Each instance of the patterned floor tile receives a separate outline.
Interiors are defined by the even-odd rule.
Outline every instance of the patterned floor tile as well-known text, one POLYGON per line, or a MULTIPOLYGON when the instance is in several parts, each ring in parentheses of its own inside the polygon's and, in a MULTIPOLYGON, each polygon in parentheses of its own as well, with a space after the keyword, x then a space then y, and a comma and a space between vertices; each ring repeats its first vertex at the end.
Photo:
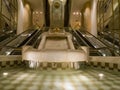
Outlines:
POLYGON ((22 68, 18 68, 14 69, 2 70, 0 72, 0 90, 119 90, 120 86, 120 74, 119 72, 117 73, 100 70, 92 69, 94 68, 89 68, 78 70, 56 70, 47 70, 49 71, 41 70, 33 70, 22 68), (3 75, 3 73, 8 73, 8 75, 3 75), (102 75, 103 73, 103 76, 102 77, 98 75, 102 75))

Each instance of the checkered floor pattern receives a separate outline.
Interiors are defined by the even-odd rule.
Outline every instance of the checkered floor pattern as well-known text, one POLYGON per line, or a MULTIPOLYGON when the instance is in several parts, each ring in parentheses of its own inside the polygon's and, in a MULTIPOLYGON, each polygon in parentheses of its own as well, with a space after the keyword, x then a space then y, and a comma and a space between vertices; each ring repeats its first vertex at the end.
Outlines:
POLYGON ((90 68, 86 68, 81 70, 46 70, 48 71, 42 70, 44 71, 36 70, 32 70, 24 68, 15 68, 17 69, 13 69, 5 70, 5 69, 0 71, 0 90, 120 90, 120 73, 118 72, 111 72, 99 70, 94 69, 90 68))

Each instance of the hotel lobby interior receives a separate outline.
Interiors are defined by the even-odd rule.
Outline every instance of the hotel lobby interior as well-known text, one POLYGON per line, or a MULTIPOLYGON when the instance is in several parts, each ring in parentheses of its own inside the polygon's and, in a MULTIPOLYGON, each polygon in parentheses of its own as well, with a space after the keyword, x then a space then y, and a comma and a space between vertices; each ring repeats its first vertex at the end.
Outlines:
POLYGON ((120 90, 120 0, 0 0, 0 90, 120 90))

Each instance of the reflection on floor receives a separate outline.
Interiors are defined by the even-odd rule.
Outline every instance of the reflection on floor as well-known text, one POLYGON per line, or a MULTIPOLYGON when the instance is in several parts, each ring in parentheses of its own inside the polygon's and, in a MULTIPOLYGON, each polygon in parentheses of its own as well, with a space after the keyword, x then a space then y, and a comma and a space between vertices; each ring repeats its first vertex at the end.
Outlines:
POLYGON ((5 70, 5 69, 0 71, 0 90, 120 90, 120 72, 118 73, 113 73, 106 71, 97 70, 89 68, 80 70, 72 71, 74 70, 65 70, 49 71, 31 70, 23 68, 15 68, 17 69, 13 69, 5 70))

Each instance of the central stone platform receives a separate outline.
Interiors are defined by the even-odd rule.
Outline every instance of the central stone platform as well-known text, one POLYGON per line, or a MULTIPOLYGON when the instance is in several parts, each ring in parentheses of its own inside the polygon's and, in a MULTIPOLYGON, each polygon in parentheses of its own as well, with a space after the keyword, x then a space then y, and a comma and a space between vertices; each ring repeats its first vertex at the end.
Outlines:
POLYGON ((42 49, 46 50, 50 49, 51 50, 63 50, 74 49, 74 46, 71 40, 72 38, 71 34, 67 33, 43 33, 42 38, 42 40, 38 48, 39 49, 40 49, 44 50, 42 49))
POLYGON ((77 50, 75 48, 72 41, 72 35, 70 33, 62 32, 64 33, 51 32, 53 33, 49 32, 46 32, 42 34, 42 38, 40 43, 37 49, 36 49, 31 46, 24 46, 22 52, 22 59, 25 60, 29 61, 30 68, 31 67, 37 67, 44 66, 44 64, 49 66, 53 65, 54 68, 54 64, 56 67, 57 63, 62 64, 60 65, 57 66, 65 66, 65 65, 62 65, 65 63, 70 65, 67 65, 66 66, 73 67, 72 62, 76 68, 80 66, 76 64, 79 62, 87 61, 88 58, 87 47, 82 47, 77 50), (50 64, 47 64, 48 63, 50 64), (56 62, 56 65, 55 64, 56 62))
POLYGON ((68 37, 48 37, 46 38, 46 42, 44 48, 45 49, 52 49, 56 50, 60 49, 58 50, 63 49, 61 50, 66 49, 70 49, 70 48, 67 43, 68 43, 67 38, 68 37))

